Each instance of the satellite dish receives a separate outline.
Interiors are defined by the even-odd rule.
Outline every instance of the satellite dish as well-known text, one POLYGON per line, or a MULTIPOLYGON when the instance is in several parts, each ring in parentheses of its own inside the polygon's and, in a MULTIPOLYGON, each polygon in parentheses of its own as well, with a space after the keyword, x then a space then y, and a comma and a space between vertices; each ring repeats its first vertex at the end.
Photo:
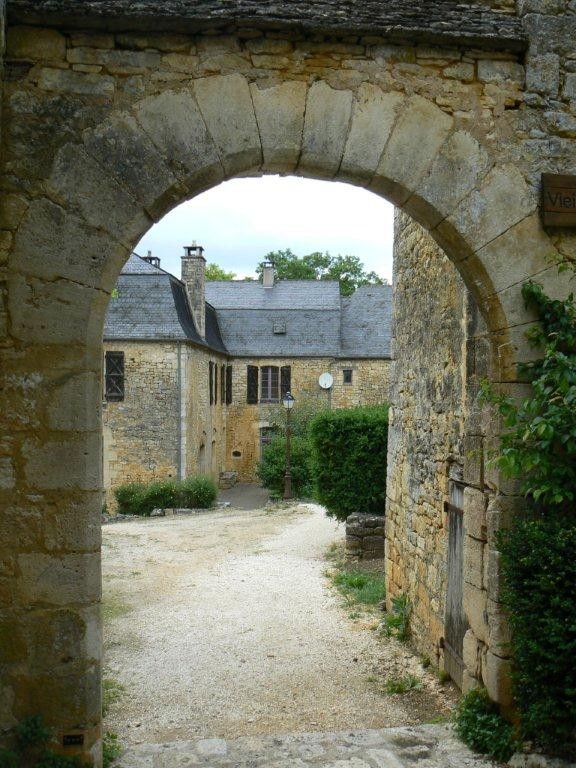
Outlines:
POLYGON ((326 389, 326 390, 331 388, 333 384, 333 376, 328 372, 324 372, 326 373, 321 374, 318 381, 319 385, 322 389, 326 389))

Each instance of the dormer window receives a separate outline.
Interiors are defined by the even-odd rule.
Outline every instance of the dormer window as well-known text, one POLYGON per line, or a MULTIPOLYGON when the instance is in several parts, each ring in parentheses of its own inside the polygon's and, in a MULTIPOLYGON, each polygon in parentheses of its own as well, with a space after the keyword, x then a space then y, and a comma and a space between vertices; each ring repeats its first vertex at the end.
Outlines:
POLYGON ((273 332, 275 335, 279 335, 286 334, 286 323, 283 321, 275 321, 273 324, 273 332))

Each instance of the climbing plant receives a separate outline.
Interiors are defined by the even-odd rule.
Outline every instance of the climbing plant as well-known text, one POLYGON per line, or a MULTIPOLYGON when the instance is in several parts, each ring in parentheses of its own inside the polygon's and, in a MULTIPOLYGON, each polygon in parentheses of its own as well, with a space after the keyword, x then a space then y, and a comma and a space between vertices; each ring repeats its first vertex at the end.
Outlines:
POLYGON ((520 717, 520 734, 550 752, 573 755, 576 747, 576 615, 574 608, 576 577, 576 364, 576 307, 573 295, 562 301, 551 299, 538 284, 529 281, 521 288, 525 303, 536 311, 539 323, 527 334, 531 344, 543 352, 537 360, 521 368, 531 387, 530 395, 518 405, 510 398, 494 395, 487 386, 484 395, 494 403, 505 420, 505 430, 496 462, 506 476, 519 478, 527 502, 525 515, 517 515, 510 528, 500 533, 499 542, 503 563, 503 601, 509 612, 512 635, 512 673, 515 701, 520 717))

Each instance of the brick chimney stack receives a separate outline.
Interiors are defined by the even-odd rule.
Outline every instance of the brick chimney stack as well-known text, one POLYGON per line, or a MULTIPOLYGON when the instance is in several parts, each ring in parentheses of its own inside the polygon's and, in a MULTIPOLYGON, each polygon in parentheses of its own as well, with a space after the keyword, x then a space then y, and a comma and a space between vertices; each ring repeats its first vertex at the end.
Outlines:
POLYGON ((184 254, 182 258, 181 279, 185 286, 196 327, 201 337, 205 339, 205 271, 206 261, 203 255, 204 247, 198 246, 194 240, 192 246, 184 246, 184 254))
POLYGON ((262 281, 263 287, 267 288, 271 288, 274 286, 275 276, 275 271, 274 262, 270 261, 264 261, 262 267, 263 267, 262 276, 263 274, 262 281))

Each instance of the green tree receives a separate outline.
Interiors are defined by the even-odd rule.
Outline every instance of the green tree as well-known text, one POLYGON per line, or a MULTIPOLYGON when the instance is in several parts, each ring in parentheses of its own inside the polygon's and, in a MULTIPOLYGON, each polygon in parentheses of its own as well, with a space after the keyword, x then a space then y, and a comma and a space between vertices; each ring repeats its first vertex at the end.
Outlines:
POLYGON ((208 263, 205 272, 206 280, 211 281, 230 281, 236 279, 236 274, 232 272, 228 272, 215 263, 208 263))
MULTIPOLYGON (((277 279, 306 280, 339 280, 341 294, 345 296, 350 295, 361 285, 370 284, 382 284, 386 282, 374 272, 366 272, 362 263, 357 256, 349 255, 342 255, 332 256, 327 252, 313 252, 301 257, 295 254, 289 249, 270 252, 266 255, 266 260, 274 262, 277 279)), ((262 276, 262 263, 256 269, 257 275, 262 276)))

